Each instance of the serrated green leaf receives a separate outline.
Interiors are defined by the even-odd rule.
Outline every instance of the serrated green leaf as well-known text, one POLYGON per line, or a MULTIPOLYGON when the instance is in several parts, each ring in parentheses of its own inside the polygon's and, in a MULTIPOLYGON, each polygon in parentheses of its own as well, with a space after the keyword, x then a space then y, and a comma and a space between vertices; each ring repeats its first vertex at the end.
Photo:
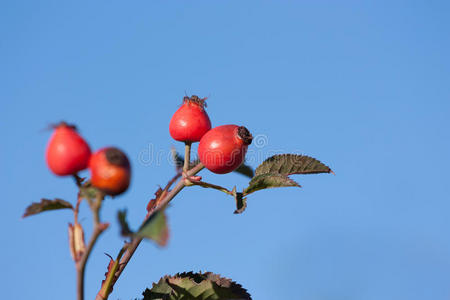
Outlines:
POLYGON ((149 217, 135 234, 140 237, 149 239, 154 240, 157 244, 164 247, 167 243, 169 235, 169 232, 167 223, 167 219, 165 213, 165 206, 154 213, 149 217))
POLYGON ((241 174, 250 178, 252 178, 254 176, 254 172, 253 168, 249 166, 244 163, 240 165, 234 172, 241 174))
POLYGON ((302 187, 298 183, 286 176, 274 173, 269 173, 267 174, 263 174, 255 176, 250 182, 248 187, 244 190, 243 195, 247 195, 256 191, 269 188, 282 187, 302 187))
POLYGON ((72 204, 66 201, 61 199, 56 198, 53 200, 45 199, 41 199, 40 203, 36 202, 32 203, 31 205, 27 207, 25 212, 22 217, 24 218, 33 215, 41 213, 45 211, 64 209, 73 209, 73 208, 72 204))
POLYGON ((251 297, 245 289, 240 285, 227 278, 221 277, 219 275, 208 272, 206 273, 197 273, 189 272, 187 273, 180 273, 173 276, 166 276, 160 279, 158 283, 154 284, 151 289, 146 289, 143 294, 144 298, 143 300, 200 300, 217 300, 232 299, 251 300, 251 297))
POLYGON ((275 173, 287 176, 287 175, 298 174, 307 174, 328 173, 332 173, 332 170, 327 166, 316 159, 308 156, 303 155, 289 154, 283 154, 281 155, 275 155, 267 159, 259 166, 257 168, 255 172, 255 176, 270 173, 275 173))

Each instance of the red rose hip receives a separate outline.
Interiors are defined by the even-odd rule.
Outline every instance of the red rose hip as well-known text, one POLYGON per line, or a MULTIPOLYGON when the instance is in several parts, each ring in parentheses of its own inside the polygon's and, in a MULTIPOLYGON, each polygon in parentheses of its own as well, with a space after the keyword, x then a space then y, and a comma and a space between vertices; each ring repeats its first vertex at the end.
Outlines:
POLYGON ((86 142, 77 132, 75 126, 62 122, 60 124, 56 125, 53 133, 47 146, 46 153, 46 160, 49 168, 55 175, 62 176, 73 175, 82 170, 87 168, 91 153, 89 146, 86 142))
POLYGON ((230 125, 224 125, 213 128, 204 135, 200 141, 198 149, 198 155, 200 160, 207 169, 214 173, 221 174, 232 172, 242 164, 244 160, 248 145, 250 145, 252 141, 252 136, 248 130, 244 126, 230 125))
POLYGON ((203 135, 211 129, 211 122, 205 110, 206 104, 205 102, 206 98, 201 99, 197 96, 193 95, 192 97, 184 97, 182 106, 174 113, 169 125, 169 132, 173 139, 188 143, 199 142, 203 135))
POLYGON ((91 184, 108 195, 118 195, 126 191, 130 183, 131 169, 129 161, 126 155, 120 150, 114 147, 106 147, 108 148, 103 148, 95 152, 90 159, 89 166, 91 173, 91 184))

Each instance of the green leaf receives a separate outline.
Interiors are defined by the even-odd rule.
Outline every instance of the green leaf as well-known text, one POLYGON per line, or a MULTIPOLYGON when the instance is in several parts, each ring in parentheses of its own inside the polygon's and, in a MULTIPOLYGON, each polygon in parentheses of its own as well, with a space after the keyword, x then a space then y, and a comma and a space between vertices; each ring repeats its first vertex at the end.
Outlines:
POLYGON ((291 179, 286 176, 274 173, 264 174, 255 176, 250 182, 248 187, 244 190, 243 195, 247 195, 256 191, 269 188, 282 187, 302 187, 298 183, 291 179))
POLYGON ((136 235, 143 238, 147 238, 155 241, 158 245, 162 246, 166 246, 169 236, 169 232, 167 223, 167 219, 165 213, 165 206, 155 212, 149 217, 135 234, 136 235))
POLYGON ((165 207, 152 213, 152 214, 144 223, 136 233, 131 230, 128 223, 126 219, 126 210, 122 210, 118 212, 118 219, 121 230, 121 236, 136 236, 153 240, 160 246, 165 246, 168 240, 169 234, 166 217, 164 211, 165 207))
POLYGON ((247 205, 247 199, 243 197, 243 193, 239 192, 238 193, 235 186, 232 191, 234 197, 236 202, 236 209, 234 212, 234 214, 239 214, 243 212, 246 209, 247 205))
POLYGON ((33 215, 46 211, 52 210, 65 209, 73 209, 73 208, 72 204, 64 200, 56 198, 57 199, 52 200, 46 199, 41 199, 40 203, 36 202, 32 203, 31 205, 27 207, 25 212, 22 217, 24 218, 33 215))
POLYGON ((130 228, 126 219, 127 211, 125 210, 122 210, 118 211, 118 217, 119 223, 121 230, 121 235, 124 236, 129 236, 133 234, 132 230, 130 228))
POLYGON ((255 176, 270 173, 275 173, 287 176, 293 174, 306 174, 329 173, 333 173, 331 169, 320 161, 308 156, 292 154, 284 154, 280 155, 275 155, 267 159, 259 166, 257 168, 255 172, 255 176))
POLYGON ((173 276, 165 276, 160 279, 158 283, 154 283, 151 289, 146 289, 143 294, 144 298, 143 300, 175 300, 229 300, 234 299, 247 300, 251 300, 250 294, 240 285, 227 278, 222 277, 219 275, 208 272, 204 273, 197 273, 189 272, 187 273, 179 273, 173 276))
POLYGON ((240 165, 234 172, 241 174, 250 178, 252 178, 254 176, 254 172, 253 168, 249 166, 244 163, 240 165))

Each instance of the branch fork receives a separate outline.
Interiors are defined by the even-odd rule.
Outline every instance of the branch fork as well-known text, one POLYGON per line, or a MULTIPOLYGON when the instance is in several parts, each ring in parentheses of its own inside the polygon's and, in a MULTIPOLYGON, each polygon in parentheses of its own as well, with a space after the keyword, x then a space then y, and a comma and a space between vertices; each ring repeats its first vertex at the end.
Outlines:
MULTIPOLYGON (((184 187, 193 185, 197 181, 201 181, 201 176, 194 176, 203 169, 204 165, 200 163, 190 169, 190 159, 191 143, 186 143, 185 148, 185 158, 182 172, 178 172, 168 183, 162 191, 158 193, 156 199, 152 200, 154 203, 149 202, 148 209, 148 213, 144 219, 143 223, 161 208, 167 205, 184 187), (178 181, 171 191, 170 189, 177 179, 178 181)), ((142 241, 142 238, 134 236, 131 241, 123 246, 113 263, 113 268, 108 269, 105 280, 95 299, 96 300, 107 300, 114 286, 142 241)))

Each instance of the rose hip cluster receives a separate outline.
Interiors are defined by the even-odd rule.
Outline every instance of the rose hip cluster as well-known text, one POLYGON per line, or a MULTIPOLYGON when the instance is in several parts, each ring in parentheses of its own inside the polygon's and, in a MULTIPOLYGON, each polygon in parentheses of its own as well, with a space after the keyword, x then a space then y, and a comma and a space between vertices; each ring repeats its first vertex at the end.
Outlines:
MULTIPOLYGON (((252 136, 246 127, 234 125, 223 125, 211 129, 211 122, 205 110, 206 105, 205 100, 194 95, 190 97, 184 97, 182 106, 174 113, 169 125, 169 133, 175 140, 183 142, 189 145, 199 141, 198 156, 202 164, 213 173, 222 174, 231 172, 238 168, 244 161, 248 146, 252 141, 252 136)), ((92 154, 89 145, 79 134, 74 126, 63 122, 54 126, 54 131, 47 146, 46 159, 49 169, 55 174, 59 176, 75 175, 84 169, 89 168, 91 175, 90 183, 107 195, 118 195, 126 191, 130 183, 131 173, 130 163, 126 155, 120 150, 114 147, 105 147, 92 154)))
POLYGON ((91 184, 107 195, 115 196, 120 194, 127 190, 130 182, 131 172, 129 160, 125 154, 120 150, 114 147, 106 147, 99 150, 92 154, 89 146, 85 140, 79 135, 75 127, 64 122, 54 126, 54 131, 47 146, 46 155, 47 164, 50 170, 56 175, 61 176, 75 175, 80 171, 89 168, 91 173, 91 184))
POLYGON ((214 173, 223 174, 231 172, 238 168, 244 161, 248 146, 252 141, 252 136, 248 130, 244 126, 230 125, 223 125, 211 129, 211 122, 205 110, 206 104, 205 102, 206 98, 201 99, 197 96, 193 95, 192 97, 184 97, 182 106, 177 110, 170 121, 169 130, 171 136, 176 140, 190 144, 194 142, 199 142, 198 152, 198 156, 201 162, 207 169, 214 173))

